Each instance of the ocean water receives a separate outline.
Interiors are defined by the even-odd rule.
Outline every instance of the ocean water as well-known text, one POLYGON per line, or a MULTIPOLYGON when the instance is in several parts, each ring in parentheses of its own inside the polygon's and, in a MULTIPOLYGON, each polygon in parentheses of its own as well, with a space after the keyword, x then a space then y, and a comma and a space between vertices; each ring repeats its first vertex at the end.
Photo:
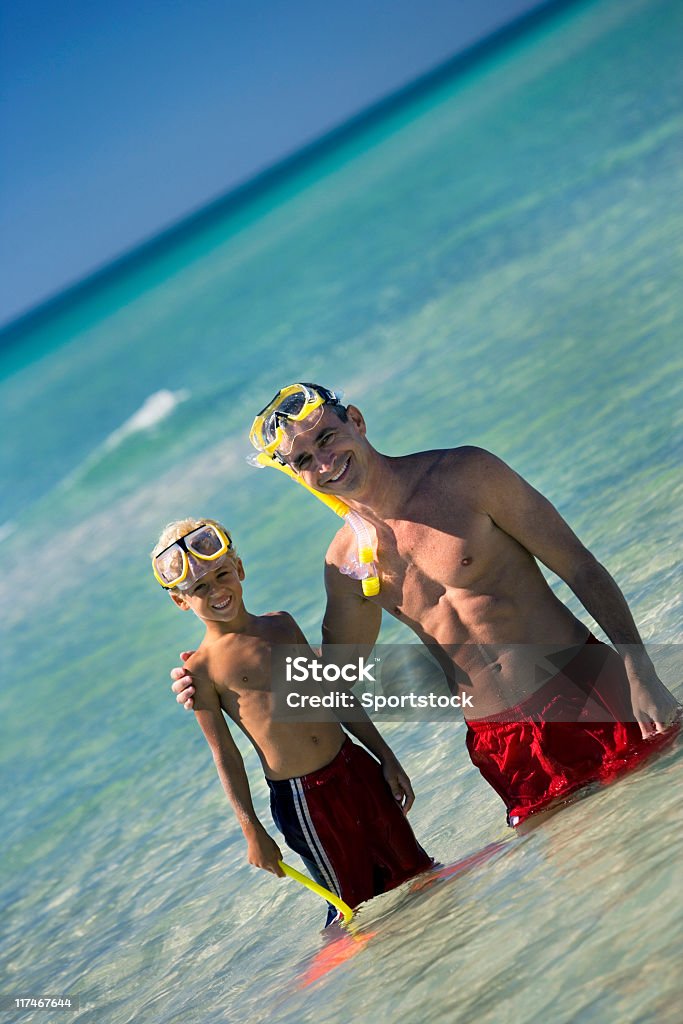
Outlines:
MULTIPOLYGON (((251 869, 198 727, 171 699, 167 672, 201 636, 196 620, 173 610, 150 576, 147 554, 165 522, 184 514, 220 516, 231 527, 247 570, 246 600, 254 612, 285 606, 317 642, 323 604, 322 559, 335 517, 279 475, 249 468, 246 432, 254 412, 284 383, 305 378, 341 388, 366 414, 371 439, 388 454, 471 442, 495 450, 548 496, 618 580, 670 686, 683 699, 680 553, 683 332, 683 8, 674 0, 598 0, 576 4, 358 130, 244 204, 221 212, 24 328, 0 336, 0 401, 4 414, 0 521, 3 541, 2 866, 2 996, 76 994, 79 1011, 6 1013, 3 1019, 127 1022, 311 1021, 672 1022, 680 1019, 683 942, 683 755, 681 741, 646 769, 572 805, 525 837, 508 833, 501 803, 467 760, 462 723, 387 723, 384 729, 411 774, 417 793, 412 825, 425 844, 444 864, 487 850, 445 881, 389 894, 362 908, 355 933, 331 944, 320 936, 322 904, 302 888, 251 869)), ((270 822, 257 759, 240 738, 259 813, 270 822)), ((383 624, 383 642, 412 639, 393 619, 383 624)), ((557 591, 590 623, 563 584, 557 591)))

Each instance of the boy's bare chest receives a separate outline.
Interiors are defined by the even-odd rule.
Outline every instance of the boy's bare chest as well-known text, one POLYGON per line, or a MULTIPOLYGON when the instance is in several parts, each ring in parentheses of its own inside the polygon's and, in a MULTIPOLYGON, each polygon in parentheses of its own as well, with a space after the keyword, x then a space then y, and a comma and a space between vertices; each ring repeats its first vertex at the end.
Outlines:
POLYGON ((251 643, 218 645, 211 653, 209 670, 222 704, 228 710, 227 704, 232 711, 236 703, 271 694, 271 682, 272 644, 260 642, 251 643))

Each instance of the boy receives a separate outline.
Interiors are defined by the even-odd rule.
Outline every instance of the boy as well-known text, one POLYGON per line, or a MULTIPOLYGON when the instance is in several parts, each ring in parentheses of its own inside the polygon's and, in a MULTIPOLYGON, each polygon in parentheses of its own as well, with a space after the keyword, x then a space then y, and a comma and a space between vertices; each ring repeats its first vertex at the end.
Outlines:
MULTIPOLYGON (((226 528, 213 519, 187 519, 171 523, 162 533, 152 553, 154 575, 180 609, 193 611, 206 627, 205 638, 187 663, 195 683, 194 712, 210 747, 220 779, 246 839, 248 862, 281 877, 281 851, 255 815, 243 760, 225 722, 224 711, 249 738, 260 758, 270 790, 272 815, 290 847, 301 855, 311 875, 352 907, 389 889, 431 866, 432 860, 417 842, 405 817, 414 799, 410 783, 395 756, 367 717, 354 708, 354 716, 364 718, 346 726, 376 757, 380 764, 347 738, 337 720, 312 723, 274 720, 271 687, 271 653, 274 645, 298 645, 307 643, 295 620, 285 611, 254 615, 245 609, 241 587, 246 574, 226 528)), ((327 925, 337 916, 333 907, 329 909, 327 925)))

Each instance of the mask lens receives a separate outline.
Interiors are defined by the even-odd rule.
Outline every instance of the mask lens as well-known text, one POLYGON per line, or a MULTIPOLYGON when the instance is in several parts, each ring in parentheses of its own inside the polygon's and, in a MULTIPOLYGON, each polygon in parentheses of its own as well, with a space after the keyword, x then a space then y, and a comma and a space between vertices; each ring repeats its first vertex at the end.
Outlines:
POLYGON ((309 398, 304 390, 298 390, 282 399, 274 410, 266 417, 263 427, 263 434, 266 445, 272 444, 277 438, 278 427, 284 425, 288 419, 300 415, 309 398))
POLYGON ((265 421, 262 428, 262 436, 264 444, 264 447, 272 444, 276 439, 278 424, 277 418, 275 413, 272 413, 265 421))
POLYGON ((300 390, 284 398, 273 415, 278 416, 282 416, 287 418, 299 415, 302 411, 309 398, 306 392, 300 390))
POLYGON ((334 392, 313 384, 297 383, 280 390, 276 395, 256 416, 250 432, 250 439, 254 447, 274 458, 291 451, 293 439, 302 431, 308 431, 318 423, 323 411, 322 405, 339 402, 342 392, 334 392))
POLYGON ((155 567, 159 576, 168 587, 173 586, 183 575, 185 568, 185 553, 177 543, 176 543, 155 557, 155 567))
POLYGON ((213 560, 225 553, 231 545, 229 538, 225 537, 212 525, 207 524, 185 536, 184 540, 188 551, 197 557, 204 560, 213 560))
POLYGON ((285 420, 282 425, 282 438, 278 449, 282 455, 289 455, 296 438, 302 434, 308 432, 317 426, 324 412, 324 406, 320 405, 302 420, 299 422, 285 420))
POLYGON ((191 590, 197 582, 207 575, 215 571, 217 572, 226 560, 226 552, 214 557, 210 560, 204 559, 197 561, 191 553, 188 557, 188 573, 186 579, 176 587, 182 592, 191 590))

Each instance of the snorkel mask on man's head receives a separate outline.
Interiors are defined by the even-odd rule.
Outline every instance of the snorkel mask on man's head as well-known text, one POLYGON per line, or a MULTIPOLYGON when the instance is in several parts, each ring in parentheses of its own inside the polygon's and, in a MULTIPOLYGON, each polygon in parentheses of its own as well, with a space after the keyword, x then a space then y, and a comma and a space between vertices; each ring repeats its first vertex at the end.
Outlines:
POLYGON ((365 521, 339 497, 319 491, 307 483, 284 459, 291 452, 293 442, 300 433, 311 430, 319 423, 326 405, 336 408, 346 420, 346 409, 341 404, 342 392, 329 390, 321 386, 308 383, 297 383, 281 389, 256 417, 250 430, 250 441, 260 454, 247 460, 253 465, 274 467, 283 472, 313 494, 346 521, 355 534, 357 543, 357 557, 351 565, 343 567, 340 571, 361 581, 364 597, 378 596, 381 586, 371 537, 365 521))
POLYGON ((301 432, 313 429, 321 419, 325 405, 341 407, 342 393, 329 390, 319 385, 308 383, 295 383, 280 390, 255 418, 250 431, 250 441, 257 450, 266 454, 273 459, 285 465, 285 458, 291 451, 295 437, 301 432))

